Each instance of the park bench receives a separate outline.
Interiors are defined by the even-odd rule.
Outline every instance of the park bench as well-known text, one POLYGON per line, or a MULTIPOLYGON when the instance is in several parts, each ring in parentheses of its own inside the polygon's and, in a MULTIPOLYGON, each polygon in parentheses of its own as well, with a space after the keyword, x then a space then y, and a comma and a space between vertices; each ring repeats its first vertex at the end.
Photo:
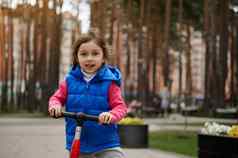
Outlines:
POLYGON ((215 115, 216 117, 231 118, 237 118, 238 116, 238 112, 237 108, 232 107, 230 108, 216 108, 215 111, 215 115))

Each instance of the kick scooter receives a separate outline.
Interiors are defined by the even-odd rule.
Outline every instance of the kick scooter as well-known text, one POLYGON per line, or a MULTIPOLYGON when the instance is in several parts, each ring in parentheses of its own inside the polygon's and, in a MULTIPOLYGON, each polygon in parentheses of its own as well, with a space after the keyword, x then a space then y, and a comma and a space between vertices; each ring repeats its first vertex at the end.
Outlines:
MULTIPOLYGON (((82 113, 65 112, 62 112, 62 116, 59 117, 64 117, 71 118, 76 120, 77 124, 75 131, 75 135, 72 145, 70 153, 70 158, 79 158, 80 156, 80 138, 81 130, 83 126, 84 121, 94 121, 99 122, 99 118, 97 116, 89 115, 82 113)), ((57 118, 59 118, 58 116, 57 118)))

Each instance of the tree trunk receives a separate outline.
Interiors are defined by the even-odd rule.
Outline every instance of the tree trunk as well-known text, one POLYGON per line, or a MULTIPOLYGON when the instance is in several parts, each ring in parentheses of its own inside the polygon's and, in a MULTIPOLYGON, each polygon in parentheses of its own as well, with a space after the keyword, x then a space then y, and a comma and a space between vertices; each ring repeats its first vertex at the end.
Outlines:
POLYGON ((42 26, 41 29, 41 42, 40 40, 41 46, 40 51, 41 53, 40 60, 38 64, 39 64, 40 72, 41 76, 40 77, 40 84, 42 87, 42 106, 40 107, 40 111, 42 112, 46 112, 46 107, 48 100, 47 101, 48 91, 47 75, 46 77, 47 71, 46 63, 47 59, 47 32, 48 28, 47 21, 48 13, 47 15, 48 9, 48 0, 43 0, 43 9, 41 13, 41 20, 40 25, 42 26))
POLYGON ((215 87, 213 86, 217 84, 216 79, 216 69, 215 65, 216 61, 216 37, 215 32, 216 34, 215 19, 215 8, 216 4, 215 2, 214 4, 212 0, 206 0, 208 1, 204 1, 204 35, 206 48, 205 59, 205 101, 204 105, 205 109, 204 110, 208 112, 212 112, 215 105, 214 99, 216 95, 213 91, 217 91, 212 89, 216 89, 216 85, 215 87))
POLYGON ((193 83, 192 82, 192 73, 191 58, 191 34, 190 25, 188 24, 186 24, 186 35, 187 33, 186 40, 186 45, 187 43, 186 52, 186 95, 188 96, 192 96, 193 83))
MULTIPOLYGON (((234 44, 235 42, 234 47, 236 51, 235 54, 236 52, 236 65, 235 68, 236 66, 235 75, 235 80, 236 78, 235 82, 236 80, 235 87, 235 96, 236 96, 235 100, 235 104, 238 105, 238 22, 237 24, 236 22, 236 26, 235 33, 236 31, 236 35, 235 39, 236 37, 234 44)), ((237 22, 237 20, 235 21, 237 22)))
POLYGON ((4 98, 3 100, 4 95, 3 91, 4 75, 4 64, 5 66, 4 61, 6 60, 3 60, 4 56, 4 38, 3 33, 5 32, 4 29, 5 28, 4 25, 4 13, 2 8, 0 8, 0 60, 1 58, 0 63, 0 80, 1 88, 0 86, 1 90, 0 88, 1 93, 0 94, 1 94, 0 97, 0 113, 2 110, 3 104, 4 98))
MULTIPOLYGON (((9 86, 10 90, 10 109, 8 110, 13 111, 15 110, 14 99, 14 66, 13 51, 13 22, 12 18, 13 18, 11 14, 9 21, 9 51, 10 65, 9 63, 10 67, 10 88, 9 86)), ((12 12, 11 13, 12 15, 12 12)))
POLYGON ((220 0, 220 8, 219 10, 221 19, 220 22, 220 35, 219 48, 218 65, 218 69, 221 71, 218 71, 218 79, 219 85, 218 98, 218 106, 221 107, 225 106, 224 100, 225 98, 225 88, 227 76, 227 66, 228 46, 228 21, 229 5, 229 1, 227 0, 220 0))
MULTIPOLYGON (((235 94, 234 96, 235 92, 235 59, 237 59, 235 52, 236 52, 235 47, 236 38, 235 37, 235 28, 232 23, 231 28, 231 33, 230 31, 231 41, 230 56, 230 63, 229 67, 230 71, 230 84, 229 86, 230 90, 230 94, 229 94, 231 101, 232 106, 233 106, 237 105, 235 103, 235 94)), ((233 20, 233 17, 232 18, 233 20)))
POLYGON ((143 30, 144 22, 144 8, 145 2, 144 0, 140 0, 140 17, 138 33, 139 34, 138 45, 138 85, 137 83, 138 87, 138 100, 141 101, 143 106, 145 106, 145 98, 144 83, 144 67, 145 69, 144 62, 144 57, 143 53, 144 47, 144 34, 143 30))
POLYGON ((171 16, 171 0, 167 0, 166 3, 165 17, 164 32, 164 42, 163 46, 164 54, 163 62, 164 60, 163 68, 164 84, 167 87, 172 85, 168 85, 170 84, 170 79, 171 81, 169 74, 170 76, 170 65, 169 52, 169 48, 168 44, 169 42, 170 26, 171 20, 170 22, 171 16))
POLYGON ((5 14, 5 10, 4 9, 2 10, 1 8, 2 14, 2 20, 0 25, 1 25, 2 43, 1 49, 3 58, 1 59, 4 59, 2 63, 2 90, 1 88, 2 92, 1 109, 1 111, 6 111, 7 99, 7 77, 8 61, 8 57, 7 57, 8 55, 6 51, 5 50, 7 40, 6 40, 7 38, 6 29, 5 25, 6 27, 5 18, 6 18, 5 14))
MULTIPOLYGON (((182 94, 182 87, 183 87, 182 83, 183 83, 182 81, 183 77, 182 79, 183 74, 182 59, 182 55, 183 53, 182 48, 180 51, 179 49, 178 65, 179 65, 178 68, 179 66, 178 70, 179 74, 178 81, 178 95, 179 99, 181 98, 182 94)), ((178 19, 179 26, 178 30, 180 37, 181 38, 182 38, 181 34, 182 30, 183 20, 183 0, 179 0, 179 4, 178 19)), ((178 102, 179 106, 180 104, 180 99, 178 102)), ((180 106, 179 107, 180 109, 180 106)))

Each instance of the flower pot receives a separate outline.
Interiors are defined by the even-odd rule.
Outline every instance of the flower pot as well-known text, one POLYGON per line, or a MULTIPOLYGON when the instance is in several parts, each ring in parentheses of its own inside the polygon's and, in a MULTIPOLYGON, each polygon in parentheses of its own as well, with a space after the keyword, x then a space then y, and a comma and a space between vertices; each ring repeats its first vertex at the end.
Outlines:
POLYGON ((198 158, 238 158, 238 138, 226 136, 218 136, 212 135, 198 134, 198 158))
POLYGON ((147 148, 148 146, 148 125, 120 125, 118 126, 120 139, 121 145, 122 147, 129 148, 147 148))

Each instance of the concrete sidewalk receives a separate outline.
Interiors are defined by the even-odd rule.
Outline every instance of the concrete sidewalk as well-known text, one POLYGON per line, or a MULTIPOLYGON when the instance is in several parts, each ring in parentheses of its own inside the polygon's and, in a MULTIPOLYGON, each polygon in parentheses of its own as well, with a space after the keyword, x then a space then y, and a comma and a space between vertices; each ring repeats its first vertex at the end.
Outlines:
POLYGON ((128 158, 191 158, 189 157, 173 153, 161 151, 162 150, 146 149, 124 149, 125 153, 127 157, 128 158))
MULTIPOLYGON (((56 119, 58 120, 47 118, 4 118, 0 118, 0 157, 7 158, 11 158, 15 157, 22 158, 43 158, 41 157, 48 158, 56 157, 59 158, 64 158, 68 157, 68 154, 64 148, 65 141, 64 138, 64 123, 63 119, 56 119)), ((128 158, 189 158, 184 156, 158 150, 149 149, 131 149, 125 148, 124 151, 127 157, 128 158)))

